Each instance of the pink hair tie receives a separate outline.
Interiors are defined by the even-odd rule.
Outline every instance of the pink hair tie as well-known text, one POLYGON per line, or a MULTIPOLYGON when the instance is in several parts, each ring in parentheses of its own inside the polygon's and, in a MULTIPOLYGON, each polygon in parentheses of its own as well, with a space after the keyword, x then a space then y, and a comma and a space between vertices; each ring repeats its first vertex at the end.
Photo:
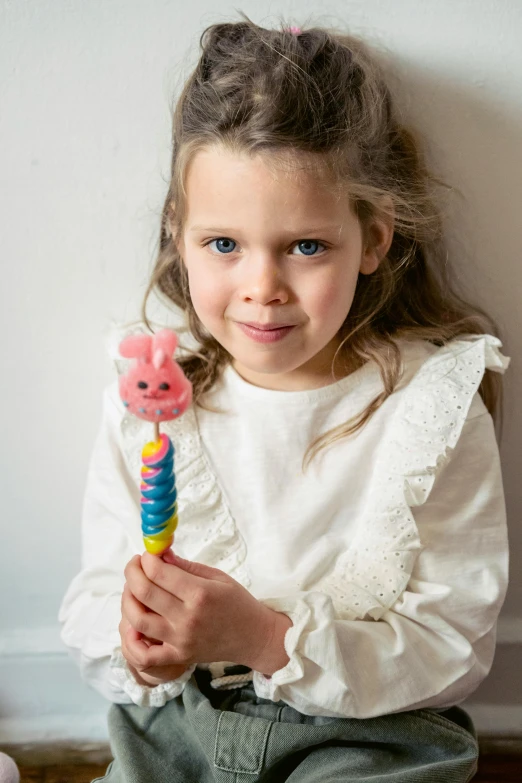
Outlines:
POLYGON ((292 26, 289 28, 287 28, 287 32, 288 31, 296 36, 301 34, 302 31, 300 27, 296 26, 292 26))

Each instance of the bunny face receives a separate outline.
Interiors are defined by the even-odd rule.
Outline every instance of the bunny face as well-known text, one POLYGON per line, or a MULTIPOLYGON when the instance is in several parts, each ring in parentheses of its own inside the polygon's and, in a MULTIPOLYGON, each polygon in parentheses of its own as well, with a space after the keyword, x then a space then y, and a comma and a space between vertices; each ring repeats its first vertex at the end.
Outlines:
POLYGON ((158 422, 174 419, 183 414, 192 401, 192 385, 172 356, 177 343, 177 336, 170 330, 163 330, 152 337, 148 335, 132 336, 124 339, 120 345, 120 352, 123 357, 136 359, 127 373, 119 377, 119 391, 123 402, 130 412, 138 417, 151 422, 158 422))

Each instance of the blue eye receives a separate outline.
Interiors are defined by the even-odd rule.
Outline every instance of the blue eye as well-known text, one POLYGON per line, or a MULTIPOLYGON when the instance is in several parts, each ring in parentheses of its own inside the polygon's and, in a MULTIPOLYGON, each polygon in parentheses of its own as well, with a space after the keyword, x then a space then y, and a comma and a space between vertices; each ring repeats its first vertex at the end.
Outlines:
POLYGON ((302 240, 295 245, 302 249, 304 254, 309 256, 317 254, 314 252, 314 247, 321 246, 324 248, 325 246, 318 242, 314 240, 302 240))
MULTIPOLYGON (((219 254, 223 255, 232 253, 236 248, 236 241, 226 237, 222 237, 208 242, 207 241, 206 246, 210 246, 216 242, 218 255, 219 254)), ((301 255, 309 256, 316 255, 317 247, 323 247, 323 251, 327 247, 321 243, 314 240, 301 240, 293 247, 300 247, 302 251, 301 255)), ((295 255, 300 255, 298 254, 292 253, 295 255)))
POLYGON ((224 252, 219 254, 227 254, 231 253, 236 248, 231 246, 236 244, 232 239, 224 237, 209 241, 211 242, 207 243, 209 246, 214 242, 218 243, 222 243, 221 247, 224 252))

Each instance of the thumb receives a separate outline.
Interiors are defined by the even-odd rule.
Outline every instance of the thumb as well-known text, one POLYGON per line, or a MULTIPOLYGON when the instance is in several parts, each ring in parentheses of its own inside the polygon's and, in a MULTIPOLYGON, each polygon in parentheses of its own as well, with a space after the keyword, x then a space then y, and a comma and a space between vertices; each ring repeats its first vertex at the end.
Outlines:
POLYGON ((234 581, 227 574, 220 570, 202 563, 188 560, 181 557, 175 553, 170 548, 162 554, 163 561, 169 564, 174 565, 192 575, 202 578, 217 581, 229 582, 234 581))
POLYGON ((174 553, 170 547, 165 551, 161 554, 161 558, 164 562, 175 565, 175 557, 174 553))

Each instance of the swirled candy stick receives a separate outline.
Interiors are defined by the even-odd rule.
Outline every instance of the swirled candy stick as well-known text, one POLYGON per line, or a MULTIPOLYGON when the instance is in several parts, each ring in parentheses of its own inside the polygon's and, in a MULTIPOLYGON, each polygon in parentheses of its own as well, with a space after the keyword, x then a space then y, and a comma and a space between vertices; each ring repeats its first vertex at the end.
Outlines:
POLYGON ((153 554, 160 555, 172 545, 178 521, 177 510, 174 463, 174 447, 168 435, 159 432, 159 422, 177 418, 185 412, 192 400, 192 385, 173 358, 178 336, 172 330, 164 329, 153 336, 147 335, 128 336, 120 344, 119 349, 122 356, 136 360, 125 375, 120 376, 119 387, 121 397, 128 410, 138 417, 154 423, 154 440, 145 444, 142 453, 141 511, 142 527, 145 548, 153 554))
POLYGON ((144 447, 142 453, 143 466, 141 470, 142 481, 141 486, 142 499, 141 504, 142 531, 146 550, 154 554, 160 554, 173 544, 174 532, 178 524, 174 464, 174 447, 169 437, 163 433, 157 441, 147 443, 144 447))

